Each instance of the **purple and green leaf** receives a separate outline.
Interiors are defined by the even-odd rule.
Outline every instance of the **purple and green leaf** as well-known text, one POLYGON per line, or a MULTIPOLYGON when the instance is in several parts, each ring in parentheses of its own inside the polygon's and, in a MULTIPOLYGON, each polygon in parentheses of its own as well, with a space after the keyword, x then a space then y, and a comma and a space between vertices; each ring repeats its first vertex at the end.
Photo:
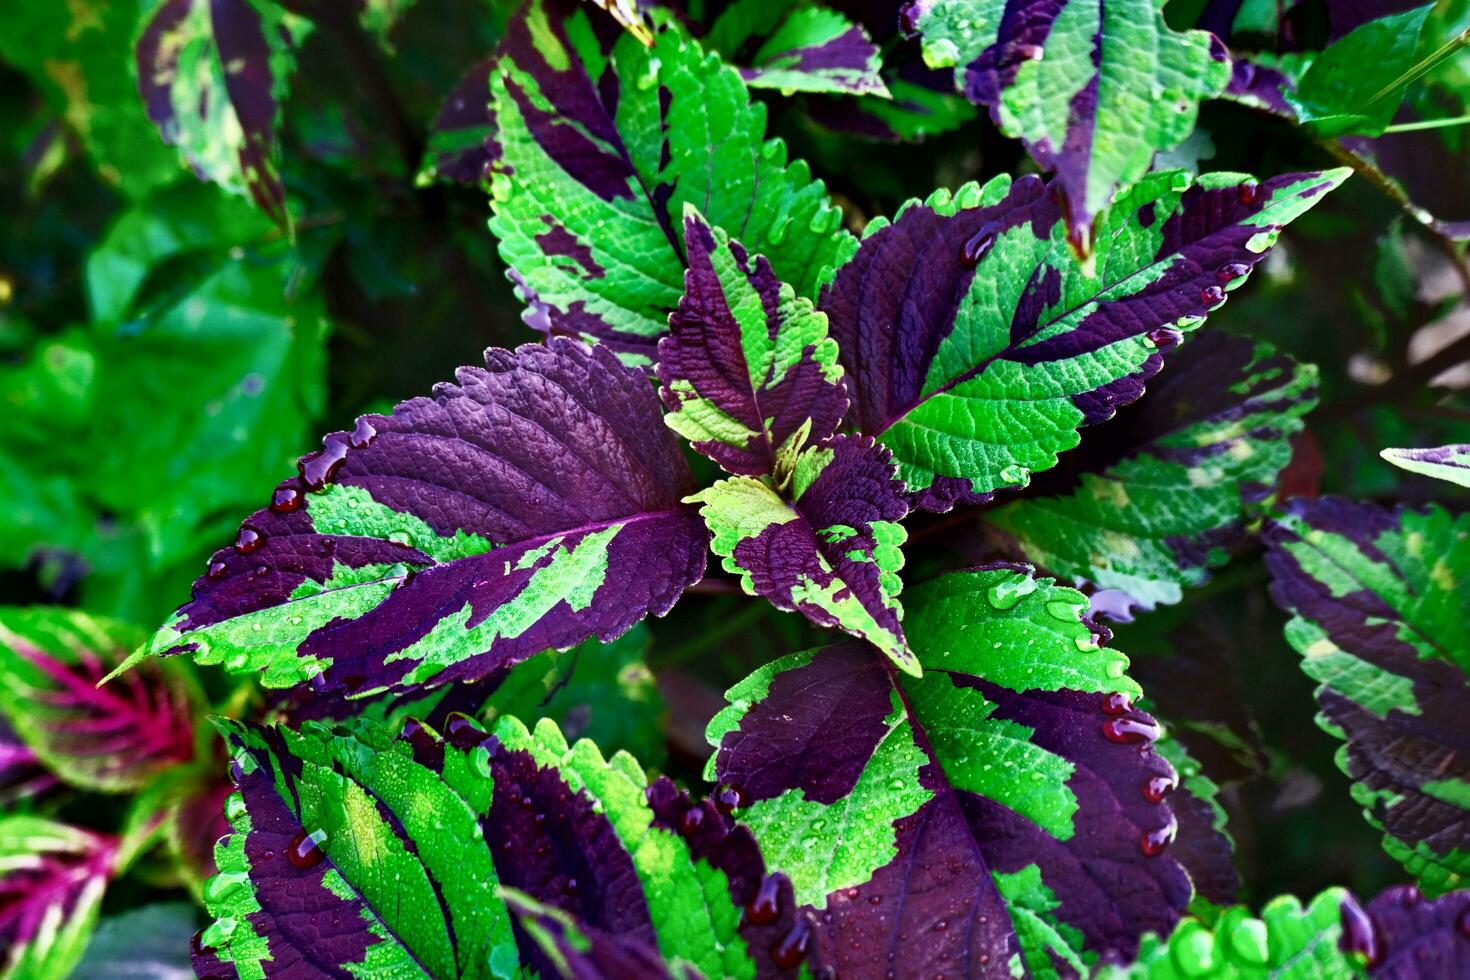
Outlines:
POLYGON ((1389 448, 1379 452, 1383 459, 1407 471, 1443 480, 1470 488, 1470 444, 1456 444, 1430 448, 1417 449, 1409 448, 1389 448))
POLYGON ((833 435, 847 407, 836 343, 827 336, 827 318, 776 277, 769 262, 709 225, 692 205, 686 205, 683 231, 687 252, 684 294, 669 322, 669 334, 659 344, 657 374, 668 413, 664 422, 733 475, 760 476, 776 473, 779 461, 833 435))
POLYGON ((740 73, 750 87, 778 89, 785 94, 802 92, 890 97, 888 89, 879 73, 882 66, 879 50, 864 28, 837 11, 819 6, 798 6, 791 10, 768 35, 750 60, 750 66, 741 68, 740 73))
POLYGON ((389 415, 363 416, 352 432, 332 433, 275 492, 271 506, 246 519, 233 546, 215 553, 191 600, 132 659, 189 652, 197 662, 259 675, 263 686, 279 688, 309 683, 313 691, 358 696, 480 679, 547 649, 566 649, 594 636, 608 642, 648 615, 662 615, 704 571, 707 536, 694 509, 680 502, 694 487, 674 435, 658 423, 658 399, 640 371, 621 365, 611 352, 559 337, 548 345, 486 352, 486 368, 461 368, 456 383, 438 385, 433 397, 404 401, 389 415))
POLYGON ((772 480, 740 475, 725 479, 687 499, 701 503, 700 512, 712 536, 711 547, 748 594, 766 597, 776 608, 798 611, 819 626, 836 627, 870 642, 901 669, 917 675, 919 667, 905 640, 898 594, 902 587, 898 574, 904 561, 900 548, 907 535, 899 521, 909 512, 901 483, 895 478, 890 453, 866 437, 842 435, 804 450, 772 480))
POLYGON ((1470 581, 1470 516, 1453 517, 1441 508, 1386 510, 1374 504, 1326 498, 1293 501, 1266 528, 1273 599, 1292 616, 1285 636, 1302 655, 1302 669, 1318 683, 1319 725, 1345 742, 1337 761, 1353 781, 1352 792, 1370 823, 1384 831, 1384 848, 1413 874, 1426 893, 1436 895, 1463 884, 1470 873, 1470 717, 1464 708, 1469 692, 1470 645, 1465 632, 1465 583, 1470 581))
POLYGON ((488 180, 492 149, 488 142, 493 138, 494 120, 490 105, 490 77, 496 61, 491 57, 476 63, 448 94, 429 133, 423 161, 416 179, 418 186, 426 186, 440 180, 474 186, 488 180))
POLYGON ((858 252, 823 290, 819 305, 839 346, 851 406, 847 422, 891 449, 917 506, 946 511, 957 502, 984 503, 999 489, 1019 489, 1079 442, 1078 427, 1110 419, 1118 407, 1136 400, 1172 348, 1240 285, 1270 249, 1281 229, 1348 176, 1342 170, 1277 177, 1261 182, 1236 174, 1151 174, 1119 199, 1101 221, 1095 252, 1085 263, 1077 259, 1065 242, 1065 216, 1057 195, 1035 177, 1001 178, 908 203, 891 221, 870 221, 858 252))
POLYGON ((197 691, 179 665, 150 664, 113 685, 97 686, 144 638, 144 632, 121 622, 93 617, 76 610, 42 607, 0 608, 0 707, 34 756, 64 782, 84 789, 112 792, 135 791, 151 785, 163 772, 192 760, 195 754, 194 716, 200 706, 197 691))
POLYGON ((981 526, 1039 567, 1070 580, 1120 592, 1141 609, 1181 601, 1183 588, 1201 586, 1247 536, 1247 530, 1291 456, 1290 436, 1302 429, 1301 417, 1316 404, 1316 367, 1298 364, 1266 344, 1208 331, 1197 339, 1151 383, 1144 397, 1095 431, 1023 498, 983 513, 981 526))
POLYGON ((284 187, 280 177, 276 133, 288 79, 294 68, 294 48, 309 28, 307 22, 264 0, 163 0, 143 30, 136 47, 139 90, 150 118, 167 144, 176 145, 199 177, 250 199, 279 225, 290 227, 284 187))
POLYGON ((607 344, 632 364, 650 365, 684 287, 683 207, 693 202, 709 222, 768 259, 776 276, 807 298, 814 298, 822 275, 850 255, 856 243, 841 227, 841 214, 802 161, 787 163, 785 145, 765 138, 765 109, 752 101, 740 75, 703 51, 665 16, 649 49, 601 13, 573 0, 530 0, 511 21, 490 79, 496 146, 491 168, 492 228, 527 311, 525 320, 538 330, 607 344))
POLYGON ((1176 32, 1167 26, 1160 6, 1149 0, 917 0, 907 6, 906 17, 922 35, 925 61, 932 67, 955 67, 958 87, 974 103, 988 107, 997 126, 1010 137, 1022 139, 1036 162, 1054 172, 1067 201, 1066 235, 1083 255, 1108 232, 1093 225, 1117 193, 1147 174, 1156 152, 1174 147, 1193 131, 1200 101, 1220 95, 1230 77, 1229 59, 1222 44, 1205 31, 1176 32))
POLYGON ((1166 799, 1178 775, 1150 746, 1159 728, 1128 701, 1139 689, 1126 676, 1127 657, 1104 646, 1107 631, 1081 618, 1087 599, 1017 567, 997 566, 943 576, 909 591, 906 627, 924 676, 901 676, 869 646, 855 641, 790 656, 761 669, 727 692, 731 704, 713 719, 707 734, 716 751, 705 775, 720 781, 772 866, 790 876, 801 914, 811 928, 811 965, 845 974, 878 962, 899 975, 1009 976, 1023 967, 1033 975, 1084 975, 1105 958, 1131 957, 1143 933, 1170 931, 1191 898, 1190 878, 1168 850, 1177 825, 1166 799))
MULTIPOLYGON (((767 879, 775 894, 790 891, 781 878, 767 878, 755 842, 708 803, 695 805, 664 780, 650 787, 639 764, 622 752, 606 759, 591 741, 569 745, 554 725, 544 721, 532 732, 513 719, 502 719, 491 734, 461 716, 450 721, 444 737, 413 722, 395 739, 383 727, 365 724, 342 736, 316 725, 294 731, 222 722, 240 792, 226 805, 235 831, 216 852, 221 872, 205 889, 214 922, 200 937, 195 964, 201 975, 232 968, 240 978, 309 975, 355 976, 403 974, 469 978, 514 975, 519 967, 543 971, 550 965, 540 939, 515 923, 501 897, 512 890, 549 911, 551 918, 583 935, 611 936, 708 976, 755 977, 773 929, 790 928, 793 914, 741 917, 741 905, 755 903, 767 879)), ((539 915, 529 931, 553 925, 539 915)))
POLYGON ((64 980, 80 960, 96 923, 103 893, 114 871, 117 854, 116 839, 31 815, 0 815, 0 976, 29 980, 64 980))

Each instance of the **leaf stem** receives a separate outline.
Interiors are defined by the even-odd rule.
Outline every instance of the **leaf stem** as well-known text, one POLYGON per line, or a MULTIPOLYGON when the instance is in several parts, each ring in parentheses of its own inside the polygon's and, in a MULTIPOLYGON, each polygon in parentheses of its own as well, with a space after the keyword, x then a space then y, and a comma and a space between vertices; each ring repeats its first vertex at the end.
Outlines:
POLYGON ((1461 47, 1470 42, 1470 27, 1456 35, 1438 49, 1415 64, 1372 96, 1368 101, 1370 105, 1397 91, 1407 87, 1453 54, 1461 47))
POLYGON ((1447 128, 1462 125, 1470 124, 1470 114, 1456 117, 1432 120, 1424 120, 1391 125, 1385 128, 1384 133, 1388 134, 1447 128))

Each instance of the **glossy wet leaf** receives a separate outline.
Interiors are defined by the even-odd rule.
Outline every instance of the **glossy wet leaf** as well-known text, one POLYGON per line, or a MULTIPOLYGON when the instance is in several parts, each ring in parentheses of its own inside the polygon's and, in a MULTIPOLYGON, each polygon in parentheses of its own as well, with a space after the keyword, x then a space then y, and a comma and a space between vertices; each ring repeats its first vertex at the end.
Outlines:
POLYGON ((1171 929, 1191 897, 1189 878, 1168 849, 1177 825, 1166 800, 1177 774, 1149 748, 1159 729, 1128 701, 1138 688, 1126 675, 1127 657, 1103 645, 1107 631, 1081 619, 1085 597, 1014 567, 1002 566, 945 575, 907 590, 905 628, 924 671, 922 678, 901 676, 867 644, 851 642, 793 655, 762 668, 727 692, 730 705, 712 720, 707 736, 717 749, 705 774, 723 784, 773 867, 788 874, 811 931, 813 968, 861 972, 865 964, 886 963, 900 975, 1008 976, 1023 963, 1032 975, 1085 974, 1104 957, 1131 957, 1141 934, 1171 929))
POLYGON ((1111 418, 1117 408, 1137 399, 1170 350, 1233 290, 1270 249, 1281 229, 1346 177, 1346 170, 1255 180, 1236 174, 1153 173, 1121 198, 1101 223, 1095 255, 1083 264, 1066 245, 1064 212, 1055 194, 1036 177, 1002 178, 909 202, 892 221, 870 221, 860 248, 823 291, 819 304, 839 349, 851 406, 847 422, 890 448, 919 507, 945 511, 958 502, 983 502, 1000 489, 1021 489, 1081 440, 1077 428, 1111 418))
POLYGON ((1385 831, 1384 848, 1413 874, 1427 894, 1435 895, 1461 885, 1470 873, 1470 765, 1470 720, 1463 708, 1470 686, 1465 671, 1470 665, 1470 648, 1464 629, 1464 582, 1470 579, 1470 517, 1455 518, 1441 508, 1387 510, 1371 503, 1326 498, 1292 501, 1266 531, 1273 597, 1292 617, 1285 636, 1302 656, 1302 669, 1318 683, 1319 725, 1345 743, 1336 761, 1353 781, 1352 792, 1369 822, 1385 831))
POLYGON ((398 738, 367 722, 346 735, 311 726, 300 732, 224 723, 240 794, 227 805, 235 833, 217 851, 221 873, 206 886, 205 899, 217 921, 203 932, 194 965, 201 974, 233 967, 241 978, 287 976, 301 971, 464 978, 514 975, 519 966, 546 971, 548 957, 534 938, 515 931, 503 897, 514 889, 523 915, 532 901, 559 925, 609 934, 652 951, 668 963, 687 963, 706 976, 754 977, 777 916, 759 925, 741 920, 740 905, 754 900, 766 875, 752 840, 708 803, 695 804, 664 780, 651 786, 637 762, 622 752, 607 759, 589 740, 569 745, 554 725, 544 721, 533 731, 506 717, 489 733, 462 717, 451 722, 445 736, 411 723, 398 738))
POLYGON ((703 573, 707 539, 695 512, 680 501, 693 487, 673 434, 657 423, 657 398, 641 373, 620 364, 610 351, 562 338, 547 345, 486 352, 486 368, 464 367, 431 397, 404 401, 389 415, 363 416, 351 432, 332 433, 273 494, 271 504, 246 520, 232 545, 216 552, 189 601, 134 657, 190 653, 197 662, 258 675, 266 687, 285 688, 309 682, 313 691, 354 696, 480 679, 549 648, 565 649, 593 636, 610 641, 649 614, 660 615, 703 573))
POLYGON ((889 453, 865 437, 840 436, 801 452, 779 475, 780 482, 746 476, 729 477, 692 496, 712 536, 711 548, 748 594, 766 597, 778 608, 800 612, 817 625, 837 628, 869 641, 905 672, 919 673, 900 624, 902 612, 897 596, 903 585, 897 575, 904 562, 900 548, 907 534, 899 522, 909 511, 889 453))

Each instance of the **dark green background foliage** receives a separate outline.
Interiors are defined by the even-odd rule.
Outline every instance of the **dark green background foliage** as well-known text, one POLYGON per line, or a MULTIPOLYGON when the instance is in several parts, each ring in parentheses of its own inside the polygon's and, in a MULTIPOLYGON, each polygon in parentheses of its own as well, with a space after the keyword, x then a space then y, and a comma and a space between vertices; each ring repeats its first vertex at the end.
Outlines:
MULTIPOLYGON (((485 350, 535 341, 490 230, 486 183, 437 180, 424 167, 444 98, 496 47, 516 6, 508 0, 419 0, 358 5, 330 0, 278 4, 306 22, 281 81, 275 152, 289 220, 273 220, 239 187, 196 179, 177 148, 163 144, 140 99, 133 50, 152 6, 129 0, 10 0, 0 33, 0 642, 77 629, 110 670, 182 603, 210 557, 325 433, 426 391, 485 350)), ((1277 447, 1256 499, 1323 495, 1466 512, 1470 489, 1388 465, 1379 450, 1470 442, 1470 263, 1454 222, 1470 215, 1470 125, 1413 129, 1470 112, 1470 50, 1431 58, 1470 23, 1470 4, 1447 0, 1429 6, 1418 45, 1396 54, 1332 33, 1325 3, 1297 4, 1288 26, 1250 0, 1223 26, 1215 2, 1172 0, 1162 14, 1170 29, 1204 27, 1229 37, 1232 53, 1297 78, 1299 102, 1284 114, 1232 96, 1202 102, 1192 134, 1161 149, 1153 168, 1268 176, 1349 165, 1359 172, 1294 223, 1248 285, 1209 320, 1208 330, 1261 342, 1317 370, 1318 407, 1264 405, 1261 426, 1230 437, 1277 447), (1315 78, 1299 62, 1335 42, 1367 45, 1353 63, 1377 67, 1367 82, 1333 83, 1331 54, 1319 54, 1315 78), (1366 110, 1332 100, 1362 101, 1428 58, 1430 70, 1366 110)), ((1246 906, 1341 885, 1367 897, 1407 878, 1335 758, 1342 743, 1317 723, 1316 684, 1288 639, 1288 614, 1271 600, 1264 543, 1253 532, 1180 581, 1183 594, 1112 628, 1144 698, 1220 789, 1246 906)), ((76 976, 105 976, 123 958, 187 965, 187 936, 211 920, 201 906, 227 792, 225 750, 207 715, 255 723, 280 717, 282 693, 175 656, 139 672, 140 683, 168 691, 192 725, 142 777, 97 776, 97 764, 47 776, 43 708, 0 690, 0 746, 28 745, 40 759, 0 770, 0 822, 26 815, 99 833, 122 854, 100 903, 100 928, 76 976), (119 936, 147 933, 147 949, 129 950, 119 936)), ((704 793, 705 729, 730 687, 778 656, 829 642, 816 625, 744 595, 712 557, 709 575, 671 612, 604 646, 595 641, 518 664, 495 692, 438 689, 416 699, 369 702, 359 713, 390 725, 451 710, 474 712, 488 729, 551 716, 570 740, 592 737, 607 757, 624 748, 647 770, 704 793)), ((1039 171, 1023 139, 952 93, 905 85, 893 71, 889 88, 933 103, 923 122, 855 91, 750 83, 775 135, 822 180, 852 233, 934 189, 1039 171), (870 111, 912 142, 874 140, 821 123, 870 111)), ((953 513, 910 515, 905 581, 997 557, 994 541, 953 513)), ((886 66, 918 59, 919 43, 893 33, 876 39, 886 66)), ((747 65, 760 47, 728 22, 730 63, 747 65)), ((17 687, 24 667, 0 657, 0 689, 17 687)), ((700 487, 720 476, 712 462, 689 454, 700 487)), ((1140 417, 1126 409, 1098 432, 1125 433, 1140 417)), ((1183 371, 1198 340, 1188 340, 1169 362, 1183 371)), ((20 965, 17 976, 50 976, 45 965, 20 965)), ((1072 489, 1037 476, 1037 494, 1072 489)), ((560 920, 543 908, 535 920, 554 933, 560 920)), ((857 17, 874 5, 833 3, 857 17)), ((1091 577, 1060 560, 1052 572, 1091 577)))

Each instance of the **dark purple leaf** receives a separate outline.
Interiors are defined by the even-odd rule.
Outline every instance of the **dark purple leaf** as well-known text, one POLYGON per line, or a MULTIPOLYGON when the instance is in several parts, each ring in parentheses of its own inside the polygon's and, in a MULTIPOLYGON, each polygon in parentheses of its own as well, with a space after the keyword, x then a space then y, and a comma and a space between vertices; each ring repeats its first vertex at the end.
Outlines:
POLYGON ((309 681, 317 692, 355 695, 480 679, 548 648, 565 649, 593 636, 609 642, 648 614, 661 615, 704 571, 707 537, 694 510, 680 501, 694 488, 673 434, 660 424, 656 395, 639 371, 622 366, 611 352, 559 338, 548 345, 486 352, 487 369, 461 368, 457 384, 441 384, 433 397, 405 401, 389 416, 363 416, 353 431, 327 435, 323 450, 302 458, 299 477, 280 484, 269 507, 244 522, 233 547, 216 552, 187 605, 137 655, 191 653, 197 661, 260 675, 266 687, 287 687, 309 681))

